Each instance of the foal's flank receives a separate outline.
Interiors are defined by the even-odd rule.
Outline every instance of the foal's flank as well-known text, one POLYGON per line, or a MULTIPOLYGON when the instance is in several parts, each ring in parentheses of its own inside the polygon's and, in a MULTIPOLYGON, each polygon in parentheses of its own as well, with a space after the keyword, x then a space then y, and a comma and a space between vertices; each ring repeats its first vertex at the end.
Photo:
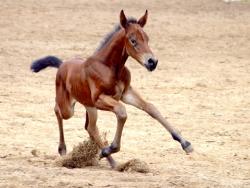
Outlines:
POLYGON ((66 146, 64 138, 63 125, 63 119, 68 119, 72 117, 74 113, 74 106, 75 102, 81 103, 86 109, 86 118, 85 127, 91 137, 97 144, 101 150, 100 158, 106 157, 113 168, 116 164, 111 155, 119 151, 121 146, 121 139, 123 128, 127 118, 126 108, 123 103, 131 105, 146 112, 164 126, 168 132, 172 135, 173 139, 179 142, 184 150, 189 154, 193 150, 191 144, 178 133, 161 114, 154 105, 143 100, 130 84, 131 76, 130 72, 125 64, 129 55, 149 71, 153 71, 157 67, 158 61, 152 52, 148 45, 149 38, 143 30, 148 18, 148 11, 138 20, 133 18, 127 19, 122 9, 120 13, 120 23, 104 40, 92 56, 85 61, 79 58, 75 58, 68 61, 63 62, 55 56, 49 56, 37 60, 32 63, 31 68, 35 73, 47 67, 54 67, 58 68, 56 79, 56 96, 55 113, 58 121, 59 131, 59 143, 58 152, 62 155, 66 155, 66 146), (98 110, 104 110, 113 112, 117 118, 117 126, 115 135, 113 141, 110 146, 104 144, 99 134, 98 128, 96 125, 98 110))

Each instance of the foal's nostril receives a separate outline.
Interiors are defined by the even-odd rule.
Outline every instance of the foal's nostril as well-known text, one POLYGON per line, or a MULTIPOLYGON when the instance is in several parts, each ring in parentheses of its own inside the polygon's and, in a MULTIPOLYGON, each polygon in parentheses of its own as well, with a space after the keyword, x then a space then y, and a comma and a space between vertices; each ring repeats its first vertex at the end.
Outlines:
POLYGON ((155 62, 155 60, 151 58, 149 58, 148 61, 148 65, 150 66, 154 66, 155 62))
POLYGON ((158 60, 153 58, 149 58, 147 62, 146 67, 148 70, 152 71, 156 68, 158 61, 158 60))

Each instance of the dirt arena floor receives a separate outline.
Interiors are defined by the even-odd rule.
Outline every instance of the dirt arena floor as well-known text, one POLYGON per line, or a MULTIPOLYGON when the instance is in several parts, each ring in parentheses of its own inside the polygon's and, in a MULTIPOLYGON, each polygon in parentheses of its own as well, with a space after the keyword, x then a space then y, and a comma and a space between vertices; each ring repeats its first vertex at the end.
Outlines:
MULTIPOLYGON (((144 188, 167 187, 188 187, 192 188, 209 187, 250 187, 250 1, 226 3, 220 0, 157 0, 101 1, 47 0, 8 0, 0 2, 0 126, 0 187, 22 188, 33 187, 137 187, 144 188), (161 125, 143 112, 131 107, 127 106, 128 118, 122 139, 122 150, 113 156, 119 162, 124 162, 137 157, 149 165, 151 171, 146 174, 131 172, 118 172, 110 169, 105 159, 100 166, 77 169, 69 169, 55 166, 54 162, 57 157, 58 140, 58 130, 56 118, 54 114, 54 84, 56 69, 51 68, 35 74, 28 69, 32 61, 46 55, 55 55, 63 59, 79 56, 85 58, 92 54, 101 40, 113 27, 119 21, 118 16, 122 8, 127 15, 139 17, 148 9, 149 17, 145 30, 150 38, 150 46, 159 60, 159 65, 156 71, 150 73, 131 58, 126 63, 132 73, 132 85, 148 100, 155 104, 168 120, 181 132, 184 137, 192 142, 195 152, 190 155, 185 154, 178 143, 174 141, 161 125)), ((85 109, 77 103, 75 115, 72 119, 65 121, 65 137, 68 151, 88 137, 83 127, 85 120, 85 109)), ((100 129, 107 132, 108 141, 112 140, 116 126, 116 120, 113 114, 100 111, 98 123, 100 129)))

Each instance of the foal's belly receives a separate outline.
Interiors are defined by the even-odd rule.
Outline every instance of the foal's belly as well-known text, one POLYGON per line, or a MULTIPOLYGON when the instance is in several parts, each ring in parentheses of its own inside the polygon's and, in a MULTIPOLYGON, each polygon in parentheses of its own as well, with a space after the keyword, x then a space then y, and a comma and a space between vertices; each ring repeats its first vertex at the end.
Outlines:
POLYGON ((68 69, 67 77, 64 81, 66 82, 66 86, 72 98, 73 98, 85 106, 89 106, 93 108, 95 101, 92 100, 98 99, 98 98, 100 94, 104 94, 112 97, 116 100, 118 101, 121 99, 124 89, 129 85, 130 79, 130 74, 127 68, 123 70, 121 78, 119 80, 115 80, 111 73, 111 71, 108 75, 109 71, 105 71, 105 75, 96 74, 100 72, 91 70, 89 71, 93 71, 87 74, 85 71, 81 71, 81 67, 78 63, 73 65, 71 62, 71 67, 72 68, 68 69), (92 73, 91 77, 89 80, 90 73, 92 73), (92 78, 92 86, 91 83, 89 83, 92 78), (92 99, 92 94, 93 96, 94 99, 92 99), (98 79, 93 79, 96 78, 98 79))
POLYGON ((76 100, 83 105, 88 106, 94 106, 93 102, 91 98, 91 93, 89 89, 87 88, 89 87, 82 87, 78 88, 72 88, 71 93, 72 97, 76 100))
MULTIPOLYGON (((74 87, 74 85, 71 89, 71 95, 74 99, 80 103, 85 106, 94 107, 94 103, 91 96, 91 92, 88 87, 89 86, 74 87)), ((109 88, 109 92, 105 92, 105 91, 99 93, 102 94, 108 95, 110 96, 116 100, 118 101, 120 100, 124 89, 124 84, 122 83, 120 83, 116 85, 115 84, 114 88, 109 88)))
MULTIPOLYGON (((72 85, 71 88, 71 92, 70 92, 73 98, 83 105, 85 106, 94 107, 94 102, 96 102, 92 100, 91 93, 87 82, 83 83, 81 84, 83 85, 72 85)), ((117 84, 112 87, 107 88, 103 88, 103 90, 100 90, 99 94, 97 95, 104 94, 110 96, 116 100, 118 101, 121 99, 123 91, 124 91, 124 83, 120 81, 117 84)), ((97 98, 95 99, 98 99, 98 95, 97 98)))

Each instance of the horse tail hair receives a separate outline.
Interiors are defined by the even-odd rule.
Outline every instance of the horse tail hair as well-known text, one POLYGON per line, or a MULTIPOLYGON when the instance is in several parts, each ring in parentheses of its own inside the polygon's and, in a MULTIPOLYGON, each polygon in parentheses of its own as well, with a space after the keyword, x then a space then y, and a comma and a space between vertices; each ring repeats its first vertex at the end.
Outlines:
POLYGON ((30 68, 32 71, 37 73, 38 72, 41 70, 46 68, 47 67, 52 67, 59 68, 60 66, 63 62, 58 58, 54 56, 46 56, 46 57, 33 61, 30 68))

